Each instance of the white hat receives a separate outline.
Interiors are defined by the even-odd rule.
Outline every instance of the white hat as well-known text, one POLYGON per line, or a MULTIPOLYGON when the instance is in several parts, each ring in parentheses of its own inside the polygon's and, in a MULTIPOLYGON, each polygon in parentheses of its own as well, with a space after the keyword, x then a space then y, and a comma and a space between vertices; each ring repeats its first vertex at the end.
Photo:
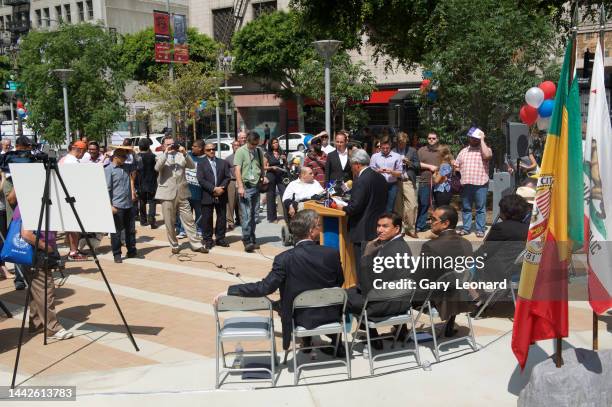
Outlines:
POLYGON ((468 137, 470 137, 478 139, 482 139, 484 135, 484 132, 480 129, 476 127, 473 127, 469 129, 468 134, 467 132, 468 137))
POLYGON ((534 202, 535 197, 536 193, 535 189, 534 189, 530 187, 522 186, 518 188, 517 187, 516 194, 524 198, 529 204, 533 204, 534 202))

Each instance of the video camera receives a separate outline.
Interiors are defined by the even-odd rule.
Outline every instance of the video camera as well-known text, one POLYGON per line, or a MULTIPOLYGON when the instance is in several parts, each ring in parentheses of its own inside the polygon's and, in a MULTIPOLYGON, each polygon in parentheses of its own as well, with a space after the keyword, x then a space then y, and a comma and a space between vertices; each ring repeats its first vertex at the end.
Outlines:
POLYGON ((48 162, 49 158, 49 154, 43 151, 42 145, 38 144, 34 145, 32 150, 20 150, 10 151, 4 154, 0 158, 0 171, 7 173, 10 173, 9 164, 26 163, 33 163, 40 162, 44 163, 48 162))

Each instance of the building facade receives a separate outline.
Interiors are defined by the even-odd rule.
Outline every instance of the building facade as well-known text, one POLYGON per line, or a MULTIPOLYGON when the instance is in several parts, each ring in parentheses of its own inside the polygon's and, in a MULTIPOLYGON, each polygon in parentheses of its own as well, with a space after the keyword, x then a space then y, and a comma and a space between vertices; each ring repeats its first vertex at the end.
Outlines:
MULTIPOLYGON (((374 62, 372 50, 366 46, 359 52, 351 52, 352 61, 363 61, 368 69, 376 76, 377 88, 363 104, 369 116, 369 124, 393 126, 405 130, 414 130, 418 125, 417 109, 410 102, 410 92, 417 92, 422 79, 420 72, 406 72, 400 68, 392 72, 384 70, 384 61, 374 62)), ((232 34, 245 24, 263 14, 277 10, 288 10, 290 0, 260 1, 236 0, 189 0, 189 18, 191 26, 221 42, 227 44, 232 34)), ((239 127, 261 130, 265 124, 269 125, 274 135, 279 135, 289 131, 297 131, 297 115, 294 101, 284 101, 272 94, 266 92, 256 84, 235 77, 230 79, 231 85, 242 85, 244 89, 232 91, 239 127)), ((313 128, 306 127, 307 132, 316 132, 323 128, 322 124, 313 128)))

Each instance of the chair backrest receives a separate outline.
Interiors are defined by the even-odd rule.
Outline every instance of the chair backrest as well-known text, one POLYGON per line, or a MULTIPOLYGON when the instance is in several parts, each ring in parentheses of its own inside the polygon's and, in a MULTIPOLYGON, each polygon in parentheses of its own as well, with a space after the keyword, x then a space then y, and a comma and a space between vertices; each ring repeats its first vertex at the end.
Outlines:
POLYGON ((308 308, 315 308, 339 305, 343 305, 343 310, 346 304, 347 296, 344 289, 338 287, 334 288, 327 288, 311 290, 308 290, 301 293, 293 300, 293 309, 308 308))
MULTIPOLYGON (((412 302, 413 297, 417 289, 411 288, 404 288, 402 289, 371 289, 368 293, 366 297, 366 302, 381 301, 407 301, 412 302)), ((410 279, 406 279, 404 280, 395 281, 387 283, 405 284, 407 286, 413 285, 411 286, 415 287, 416 285, 415 281, 410 279), (412 281, 412 284, 408 283, 412 281)))
POLYGON ((270 300, 265 297, 250 297, 228 296, 222 296, 219 300, 215 308, 216 312, 235 311, 247 311, 270 310, 272 306, 270 300))

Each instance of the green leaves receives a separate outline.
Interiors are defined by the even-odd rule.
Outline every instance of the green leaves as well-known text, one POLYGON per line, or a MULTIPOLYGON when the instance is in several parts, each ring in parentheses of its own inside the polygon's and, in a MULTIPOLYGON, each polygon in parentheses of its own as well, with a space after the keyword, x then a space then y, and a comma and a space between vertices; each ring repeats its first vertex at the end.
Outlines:
POLYGON ((103 27, 86 23, 72 25, 61 25, 57 31, 48 32, 32 31, 22 41, 18 61, 20 68, 19 80, 25 84, 23 90, 30 105, 28 124, 46 140, 54 144, 59 144, 65 139, 62 82, 51 72, 55 69, 72 68, 73 72, 68 79, 68 101, 71 131, 78 130, 92 139, 101 140, 113 130, 116 125, 124 116, 123 93, 126 77, 119 61, 119 49, 113 38, 103 27))

